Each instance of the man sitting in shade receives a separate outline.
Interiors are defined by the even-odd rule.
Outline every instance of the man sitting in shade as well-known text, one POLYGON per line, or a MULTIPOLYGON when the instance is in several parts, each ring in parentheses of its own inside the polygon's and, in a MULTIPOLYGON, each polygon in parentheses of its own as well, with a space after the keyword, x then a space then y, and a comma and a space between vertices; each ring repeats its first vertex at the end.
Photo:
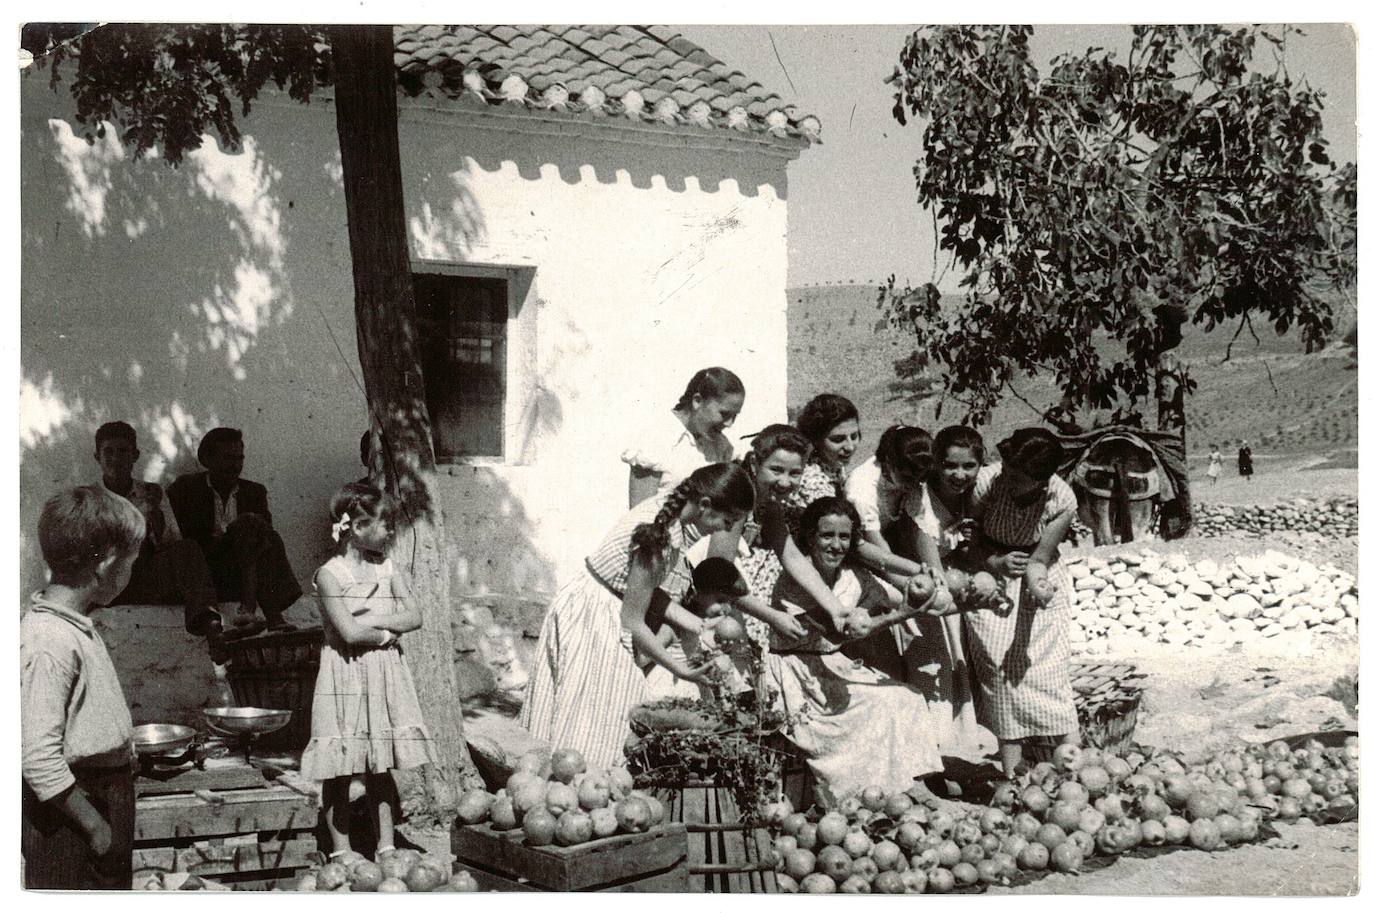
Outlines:
POLYGON ((294 630, 284 617, 285 612, 303 593, 287 557, 281 536, 273 529, 266 488, 261 484, 240 478, 246 454, 241 430, 216 427, 203 436, 196 456, 206 471, 183 475, 168 487, 167 496, 183 538, 199 545, 210 568, 220 599, 240 601, 242 613, 249 614, 261 609, 270 631, 294 630))

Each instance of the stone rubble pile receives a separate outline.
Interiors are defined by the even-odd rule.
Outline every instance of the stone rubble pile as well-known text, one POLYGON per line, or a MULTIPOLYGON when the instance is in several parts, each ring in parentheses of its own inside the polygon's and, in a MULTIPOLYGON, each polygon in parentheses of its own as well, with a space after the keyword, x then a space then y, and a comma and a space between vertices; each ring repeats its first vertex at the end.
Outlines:
POLYGON ((1095 554, 1068 556, 1065 561, 1075 588, 1075 624, 1071 626, 1074 652, 1093 654, 1120 653, 1152 644, 1223 649, 1239 644, 1275 652, 1305 652, 1311 649, 1313 636, 1336 634, 1355 639, 1358 631, 1358 587, 1354 577, 1338 568, 1314 564, 1270 550, 1258 555, 1238 557, 1225 566, 1207 558, 1195 562, 1182 554, 1161 555, 1145 548, 1137 552, 1107 556, 1095 554))
POLYGON ((1195 504, 1192 534, 1201 536, 1244 535, 1262 536, 1278 531, 1308 531, 1336 538, 1358 536, 1358 500, 1350 495, 1319 499, 1295 498, 1275 505, 1238 507, 1222 505, 1195 504))

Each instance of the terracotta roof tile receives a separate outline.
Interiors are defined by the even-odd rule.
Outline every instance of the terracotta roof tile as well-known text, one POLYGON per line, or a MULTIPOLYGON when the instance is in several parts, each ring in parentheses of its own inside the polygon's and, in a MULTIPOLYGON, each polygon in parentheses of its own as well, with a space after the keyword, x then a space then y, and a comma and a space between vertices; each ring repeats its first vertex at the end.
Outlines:
MULTIPOLYGON (((666 96, 678 105, 681 116, 697 102, 706 102, 719 124, 731 109, 743 106, 748 112, 747 125, 753 132, 768 133, 765 119, 773 111, 783 112, 789 133, 800 134, 798 125, 807 115, 671 29, 662 26, 586 25, 567 26, 507 25, 397 26, 395 64, 411 85, 431 70, 446 76, 438 92, 456 95, 461 91, 461 72, 479 72, 488 89, 495 93, 508 76, 517 75, 531 88, 526 104, 538 104, 538 96, 557 83, 565 86, 575 99, 593 85, 616 101, 634 89, 645 99, 645 117, 666 96)), ((684 118, 683 129, 698 129, 684 118)), ((613 106, 607 113, 618 114, 621 109, 613 106)))

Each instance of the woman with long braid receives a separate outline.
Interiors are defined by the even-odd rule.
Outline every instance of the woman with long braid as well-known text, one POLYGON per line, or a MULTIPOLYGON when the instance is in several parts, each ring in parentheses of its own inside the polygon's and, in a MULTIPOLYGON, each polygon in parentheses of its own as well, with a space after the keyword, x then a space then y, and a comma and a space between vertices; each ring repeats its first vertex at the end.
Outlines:
POLYGON ((666 648, 645 621, 656 588, 670 598, 665 620, 691 630, 701 623, 678 604, 691 583, 691 571, 684 554, 698 539, 739 525, 754 506, 754 486, 747 472, 736 464, 720 463, 699 468, 675 487, 639 504, 620 520, 586 562, 585 571, 561 589, 545 616, 520 722, 534 735, 557 747, 578 749, 591 767, 606 767, 620 762, 628 733, 628 711, 649 698, 645 672, 656 664, 680 679, 706 684, 711 681, 707 666, 692 666, 666 648))

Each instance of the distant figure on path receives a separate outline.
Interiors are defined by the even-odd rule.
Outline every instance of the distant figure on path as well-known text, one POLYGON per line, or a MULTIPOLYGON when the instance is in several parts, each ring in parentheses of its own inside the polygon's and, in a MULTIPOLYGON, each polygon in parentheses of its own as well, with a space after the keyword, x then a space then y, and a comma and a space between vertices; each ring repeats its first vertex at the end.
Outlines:
POLYGON ((262 608, 269 630, 290 630, 295 627, 284 620, 284 612, 303 595, 279 534, 273 529, 266 488, 261 484, 240 478, 244 461, 244 445, 241 430, 215 427, 203 437, 196 456, 207 471, 182 475, 168 487, 167 495, 183 537, 200 545, 211 570, 221 600, 239 599, 244 614, 262 608))
POLYGON ((1217 445, 1213 443, 1209 456, 1209 462, 1206 474, 1211 480, 1213 485, 1216 484, 1221 474, 1222 456, 1217 445))
POLYGON ((1252 459, 1252 453, 1248 441, 1243 440, 1239 449, 1237 457, 1239 474, 1249 481, 1253 475, 1254 471, 1252 459))

